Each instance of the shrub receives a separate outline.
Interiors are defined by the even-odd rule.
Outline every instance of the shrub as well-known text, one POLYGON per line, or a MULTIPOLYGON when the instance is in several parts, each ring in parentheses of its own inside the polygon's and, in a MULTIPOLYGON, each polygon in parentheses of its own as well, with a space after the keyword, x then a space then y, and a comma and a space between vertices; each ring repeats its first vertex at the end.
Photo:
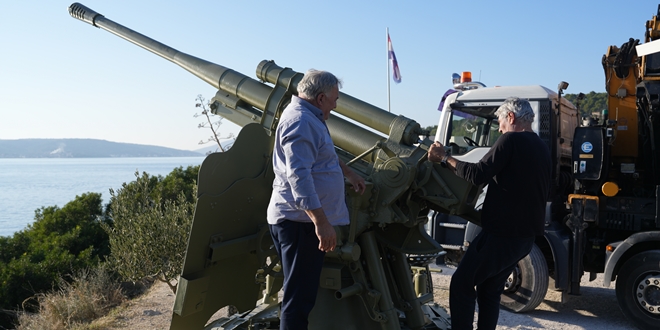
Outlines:
MULTIPOLYGON (((0 242, 0 309, 16 310, 24 300, 36 294, 57 288, 58 280, 62 274, 70 274, 82 269, 95 266, 109 253, 108 238, 100 226, 104 219, 102 209, 101 194, 89 193, 77 197, 60 209, 58 206, 44 207, 36 211, 35 221, 24 230, 16 233, 11 237, 3 237, 0 242)), ((0 322, 6 324, 7 318, 0 322)))
MULTIPOLYGON (((109 235, 111 254, 108 260, 124 280, 136 282, 146 278, 154 278, 167 283, 174 292, 176 288, 174 282, 181 272, 194 208, 194 203, 187 200, 185 192, 181 190, 176 199, 162 199, 160 192, 164 190, 157 184, 164 180, 158 178, 155 186, 153 178, 146 173, 140 175, 136 172, 136 180, 130 184, 125 184, 117 191, 111 190, 111 201, 108 211, 112 218, 112 226, 105 224, 104 228, 109 235)), ((192 196, 196 195, 195 185, 192 184, 192 196)))
POLYGON ((183 193, 187 202, 194 204, 196 201, 196 183, 200 167, 201 166, 189 166, 185 169, 181 167, 176 168, 158 183, 155 190, 155 194, 152 194, 152 198, 164 200, 176 200, 179 198, 179 194, 183 193))
POLYGON ((105 260, 111 254, 110 236, 113 242, 111 265, 118 273, 129 281, 140 282, 142 278, 153 278, 166 281, 174 291, 176 286, 171 283, 180 274, 196 195, 195 180, 199 170, 199 166, 185 168, 179 167, 165 177, 136 174, 137 180, 123 185, 116 193, 111 190, 112 199, 103 213, 101 194, 89 193, 78 196, 61 208, 55 206, 43 207, 35 211, 35 221, 24 230, 16 233, 11 237, 0 237, 0 313, 0 329, 11 326, 16 317, 14 310, 24 307, 22 329, 52 329, 33 321, 37 318, 54 319, 47 314, 66 314, 63 322, 49 322, 56 326, 63 324, 74 325, 96 312, 84 306, 92 306, 79 292, 90 292, 85 284, 68 282, 71 278, 61 274, 75 274, 82 269, 91 269, 105 260), (75 301, 76 306, 59 302, 58 297, 65 296, 75 301), (43 316, 27 314, 35 311, 43 311, 43 316), (42 293, 55 289, 55 293, 46 295, 42 293))

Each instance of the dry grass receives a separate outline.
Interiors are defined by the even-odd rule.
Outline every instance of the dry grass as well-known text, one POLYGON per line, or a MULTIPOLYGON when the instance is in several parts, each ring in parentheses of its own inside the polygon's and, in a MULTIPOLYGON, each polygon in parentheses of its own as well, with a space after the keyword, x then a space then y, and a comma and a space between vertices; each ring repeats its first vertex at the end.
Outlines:
POLYGON ((27 300, 24 305, 37 303, 37 313, 23 312, 19 313, 17 330, 61 330, 70 329, 83 330, 102 329, 104 325, 89 325, 92 321, 108 313, 112 307, 119 305, 125 298, 120 284, 113 280, 106 269, 102 267, 91 271, 84 271, 72 277, 72 281, 60 280, 60 290, 50 293, 37 295, 27 300))

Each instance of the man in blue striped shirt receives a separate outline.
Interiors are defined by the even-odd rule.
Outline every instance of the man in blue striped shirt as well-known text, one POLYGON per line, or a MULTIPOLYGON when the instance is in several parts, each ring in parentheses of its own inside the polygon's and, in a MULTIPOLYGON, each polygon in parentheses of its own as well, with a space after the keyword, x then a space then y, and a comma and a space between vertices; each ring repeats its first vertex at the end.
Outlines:
POLYGON ((292 96, 291 102, 283 111, 277 128, 273 159, 274 179, 272 196, 268 207, 267 216, 271 234, 283 268, 284 280, 284 292, 280 316, 280 329, 307 329, 308 316, 314 305, 325 252, 334 250, 336 243, 336 233, 333 226, 349 224, 348 210, 345 203, 344 175, 355 191, 364 192, 366 181, 338 159, 325 121, 329 118, 330 111, 336 107, 341 81, 329 72, 313 70, 307 72, 297 86, 298 96, 292 96))

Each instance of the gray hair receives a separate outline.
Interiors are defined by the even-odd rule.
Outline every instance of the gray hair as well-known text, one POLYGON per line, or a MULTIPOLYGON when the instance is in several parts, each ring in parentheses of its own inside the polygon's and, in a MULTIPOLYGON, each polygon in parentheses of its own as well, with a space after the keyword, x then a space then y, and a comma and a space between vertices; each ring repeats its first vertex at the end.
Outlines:
POLYGON ((532 123, 535 115, 531 106, 528 100, 515 97, 509 97, 504 102, 497 110, 494 114, 499 118, 505 116, 509 113, 513 113, 516 119, 525 122, 532 123))
POLYGON ((298 97, 313 99, 321 93, 329 93, 335 86, 342 87, 342 81, 335 76, 330 72, 312 69, 311 69, 306 72, 304 76, 298 84, 297 87, 298 97))

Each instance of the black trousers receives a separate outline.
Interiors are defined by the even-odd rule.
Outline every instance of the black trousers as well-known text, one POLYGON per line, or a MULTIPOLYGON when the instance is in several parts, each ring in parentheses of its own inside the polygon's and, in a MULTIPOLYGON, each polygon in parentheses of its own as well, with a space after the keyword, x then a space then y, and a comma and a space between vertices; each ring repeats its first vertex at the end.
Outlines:
POLYGON ((472 329, 475 309, 475 299, 479 306, 477 326, 479 330, 495 329, 499 316, 500 297, 504 289, 505 282, 519 260, 525 257, 531 251, 536 237, 522 238, 501 237, 481 231, 470 245, 453 276, 450 285, 450 306, 452 330, 472 329))
POLYGON ((308 328, 308 317, 315 303, 318 290, 321 270, 325 253, 318 249, 319 243, 314 224, 310 222, 305 223, 286 220, 278 224, 269 226, 272 238, 283 268, 284 280, 283 288, 284 292, 280 312, 280 330, 299 330, 308 328))

